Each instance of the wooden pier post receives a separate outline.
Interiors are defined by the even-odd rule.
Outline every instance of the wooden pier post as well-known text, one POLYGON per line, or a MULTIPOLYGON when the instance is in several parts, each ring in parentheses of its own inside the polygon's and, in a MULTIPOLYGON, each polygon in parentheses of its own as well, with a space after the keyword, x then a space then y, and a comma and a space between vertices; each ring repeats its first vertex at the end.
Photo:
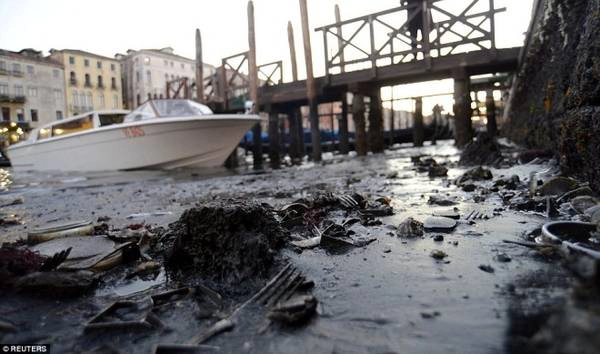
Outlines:
POLYGON ((349 151, 349 144, 348 121, 348 113, 347 92, 343 92, 341 100, 342 106, 342 110, 338 125, 339 127, 339 150, 340 154, 347 155, 349 151))
MULTIPOLYGON (((248 38, 249 50, 248 54, 249 76, 249 93, 250 99, 253 103, 251 113, 257 114, 259 105, 258 98, 258 77, 256 59, 255 25, 254 20, 254 9, 252 1, 248 1, 247 11, 248 19, 248 38)), ((252 128, 253 134, 253 165, 254 169, 262 169, 262 164, 263 158, 262 153, 262 130, 260 122, 252 128)))
POLYGON ((470 90, 470 81, 469 77, 464 69, 463 69, 454 74, 454 102, 455 130, 455 145, 458 147, 463 147, 472 141, 472 128, 471 115, 472 117, 470 90))
POLYGON ((367 142, 365 122, 365 118, 364 95, 357 93, 353 94, 352 107, 352 111, 353 119, 355 127, 355 139, 356 151, 358 156, 367 156, 367 142))
POLYGON ((203 67, 202 48, 202 44, 200 30, 196 28, 196 34, 195 38, 196 46, 196 91, 197 101, 200 103, 204 103, 204 84, 203 67))
POLYGON ((271 107, 268 108, 269 114, 269 127, 268 131, 269 137, 269 154, 270 164, 271 168, 276 169, 280 169, 280 145, 279 124, 279 120, 278 113, 271 107))
MULTIPOLYGON (((338 45, 338 49, 340 52, 339 59, 340 57, 340 69, 343 74, 345 71, 345 67, 344 63, 345 61, 344 56, 344 52, 342 49, 344 44, 342 38, 343 38, 341 26, 337 26, 338 45)), ((335 13, 335 17, 336 23, 340 23, 341 21, 340 10, 338 4, 336 4, 334 8, 335 13)))
POLYGON ((321 147, 319 121, 318 108, 318 104, 316 94, 316 87, 313 75, 312 54, 311 48, 309 24, 308 19, 307 4, 306 0, 299 0, 301 16, 304 49, 307 79, 306 80, 309 111, 311 130, 312 152, 312 157, 315 162, 321 161, 321 147))
POLYGON ((371 152, 376 153, 380 153, 384 151, 385 146, 384 141, 383 122, 380 91, 378 87, 377 89, 373 90, 370 96, 369 115, 368 146, 371 152))
POLYGON ((487 127, 487 131, 490 136, 495 137, 497 134, 496 110, 496 108, 492 90, 486 90, 486 105, 487 127))
POLYGON ((415 100, 415 109, 413 127, 413 143, 415 147, 423 146, 424 138, 423 112, 422 111, 422 98, 418 96, 415 100))
POLYGON ((288 21, 287 29, 288 35, 288 41, 290 54, 290 58, 292 71, 292 77, 293 81, 297 81, 298 79, 297 65, 296 58, 295 44, 294 37, 293 29, 291 21, 288 21))

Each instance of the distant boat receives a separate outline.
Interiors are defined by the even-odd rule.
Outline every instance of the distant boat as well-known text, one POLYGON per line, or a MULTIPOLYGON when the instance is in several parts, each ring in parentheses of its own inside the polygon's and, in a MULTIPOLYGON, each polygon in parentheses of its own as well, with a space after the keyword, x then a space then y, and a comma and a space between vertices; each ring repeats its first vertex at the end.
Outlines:
POLYGON ((7 153, 15 170, 105 171, 109 170, 160 169, 172 169, 182 167, 214 167, 222 165, 228 156, 236 147, 242 137, 254 124, 260 121, 260 117, 256 115, 226 114, 214 114, 207 106, 188 100, 178 99, 149 100, 131 112, 123 110, 95 111, 47 124, 32 131, 28 140, 8 147, 7 153))

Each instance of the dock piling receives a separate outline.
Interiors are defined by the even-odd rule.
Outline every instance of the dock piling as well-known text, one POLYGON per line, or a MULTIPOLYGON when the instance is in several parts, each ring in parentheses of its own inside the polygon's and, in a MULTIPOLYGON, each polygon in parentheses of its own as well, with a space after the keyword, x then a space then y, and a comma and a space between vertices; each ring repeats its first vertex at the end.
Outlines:
POLYGON ((415 97, 415 108, 413 128, 413 146, 418 147, 423 146, 424 138, 424 126, 423 122, 422 101, 422 97, 415 97))
POLYGON ((364 95, 357 93, 353 94, 352 107, 352 111, 353 119, 355 127, 355 139, 356 151, 358 156, 367 156, 367 148, 366 125, 365 118, 364 95))

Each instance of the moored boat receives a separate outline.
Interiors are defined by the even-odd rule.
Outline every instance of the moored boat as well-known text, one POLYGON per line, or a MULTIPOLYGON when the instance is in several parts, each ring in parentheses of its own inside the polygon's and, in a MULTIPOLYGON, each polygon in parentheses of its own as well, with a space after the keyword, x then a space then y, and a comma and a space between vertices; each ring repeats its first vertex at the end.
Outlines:
POLYGON ((214 114, 208 107, 190 100, 177 99, 149 100, 131 112, 122 110, 102 111, 94 111, 45 125, 32 131, 28 140, 9 147, 7 152, 15 170, 100 171, 109 170, 160 169, 170 169, 182 167, 214 167, 222 165, 230 153, 234 150, 246 131, 261 119, 256 115, 226 114, 214 114))

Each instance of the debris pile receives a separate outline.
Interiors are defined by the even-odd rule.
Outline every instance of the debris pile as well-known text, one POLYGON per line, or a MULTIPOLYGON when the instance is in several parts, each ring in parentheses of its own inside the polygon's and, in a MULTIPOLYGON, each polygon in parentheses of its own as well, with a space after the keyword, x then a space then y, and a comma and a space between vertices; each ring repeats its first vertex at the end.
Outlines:
POLYGON ((494 138, 485 132, 483 132, 478 134, 477 138, 466 146, 460 156, 459 165, 467 166, 472 165, 493 165, 502 161, 502 156, 500 146, 494 138))
POLYGON ((171 234, 174 241, 167 265, 169 269, 179 271, 182 275, 197 277, 223 285, 236 285, 237 289, 257 280, 263 281, 268 278, 271 268, 275 261, 275 250, 280 249, 288 235, 276 219, 270 207, 255 203, 229 200, 231 201, 213 202, 199 207, 186 210, 178 221, 171 225, 171 234))

